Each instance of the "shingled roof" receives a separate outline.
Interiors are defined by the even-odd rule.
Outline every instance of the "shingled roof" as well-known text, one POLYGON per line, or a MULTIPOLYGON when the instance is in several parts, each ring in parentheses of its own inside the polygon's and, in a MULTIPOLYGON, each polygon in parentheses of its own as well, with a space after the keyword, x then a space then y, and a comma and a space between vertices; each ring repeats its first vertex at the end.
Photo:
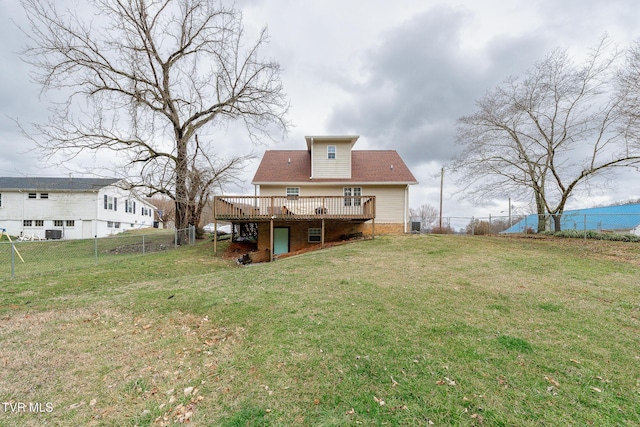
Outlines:
POLYGON ((45 191, 89 191, 98 190, 106 186, 116 183, 120 179, 112 178, 71 178, 49 177, 0 177, 0 190, 45 191))
POLYGON ((279 183, 329 183, 333 182, 356 183, 379 183, 414 184, 418 182, 395 150, 352 150, 352 170, 350 179, 340 178, 317 178, 311 179, 311 153, 307 150, 267 150, 264 155, 253 179, 252 184, 279 183))

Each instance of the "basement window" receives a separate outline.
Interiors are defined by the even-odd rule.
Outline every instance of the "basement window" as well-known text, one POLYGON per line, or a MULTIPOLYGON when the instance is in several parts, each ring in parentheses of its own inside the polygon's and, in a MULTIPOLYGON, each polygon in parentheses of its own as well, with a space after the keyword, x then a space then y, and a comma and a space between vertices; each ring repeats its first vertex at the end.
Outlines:
POLYGON ((321 242, 322 234, 322 229, 320 228, 309 228, 308 231, 308 242, 311 243, 317 243, 321 242))

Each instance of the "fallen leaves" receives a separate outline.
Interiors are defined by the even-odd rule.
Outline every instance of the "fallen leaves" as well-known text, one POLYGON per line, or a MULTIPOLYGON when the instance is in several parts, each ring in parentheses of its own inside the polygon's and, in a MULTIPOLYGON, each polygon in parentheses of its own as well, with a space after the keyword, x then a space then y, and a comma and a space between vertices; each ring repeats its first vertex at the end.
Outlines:
POLYGON ((560 383, 553 378, 548 376, 544 376, 545 380, 551 384, 556 387, 559 387, 560 385, 560 383))
POLYGON ((451 380, 450 378, 446 377, 444 377, 444 379, 436 381, 437 386, 438 385, 441 385, 456 386, 457 384, 455 380, 451 380))

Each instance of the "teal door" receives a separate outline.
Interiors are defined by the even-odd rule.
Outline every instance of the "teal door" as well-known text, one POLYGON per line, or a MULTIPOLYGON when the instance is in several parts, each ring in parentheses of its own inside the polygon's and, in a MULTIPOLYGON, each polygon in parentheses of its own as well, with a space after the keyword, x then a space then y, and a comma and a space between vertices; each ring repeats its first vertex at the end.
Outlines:
POLYGON ((289 228, 280 227, 276 227, 273 231, 274 231, 274 255, 282 254, 289 252, 289 228))

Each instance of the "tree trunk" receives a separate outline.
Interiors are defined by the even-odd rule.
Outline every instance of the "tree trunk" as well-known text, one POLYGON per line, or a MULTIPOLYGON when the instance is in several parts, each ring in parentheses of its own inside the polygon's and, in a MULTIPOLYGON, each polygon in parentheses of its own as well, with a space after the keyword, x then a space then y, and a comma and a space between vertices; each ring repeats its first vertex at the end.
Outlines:
POLYGON ((176 160, 176 173, 175 204, 176 208, 175 213, 175 226, 178 233, 178 245, 186 242, 187 234, 184 230, 188 227, 189 223, 188 189, 186 180, 188 175, 187 154, 187 148, 186 141, 178 138, 176 146, 177 147, 176 160))
POLYGON ((558 232, 561 231, 561 221, 562 215, 561 213, 559 214, 553 214, 552 217, 554 221, 554 232, 558 232))
POLYGON ((544 202, 544 198, 541 194, 537 193, 535 195, 538 220, 537 231, 538 233, 542 232, 546 230, 546 211, 544 202))

